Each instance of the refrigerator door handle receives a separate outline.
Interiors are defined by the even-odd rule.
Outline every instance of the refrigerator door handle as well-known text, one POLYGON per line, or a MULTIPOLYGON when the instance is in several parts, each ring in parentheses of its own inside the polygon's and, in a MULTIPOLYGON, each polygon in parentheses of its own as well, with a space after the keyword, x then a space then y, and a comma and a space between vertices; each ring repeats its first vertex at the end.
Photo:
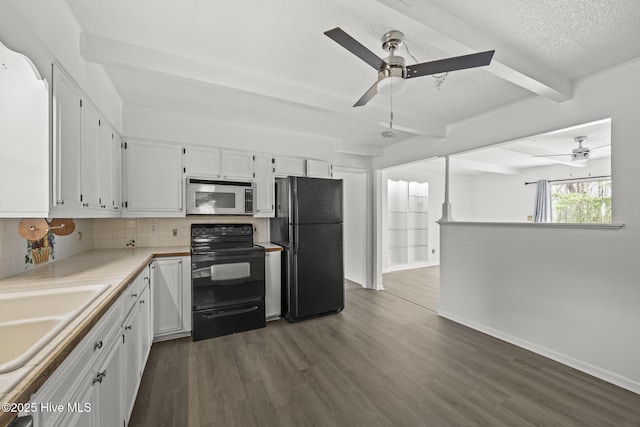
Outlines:
POLYGON ((293 228, 293 235, 294 233, 293 240, 293 251, 294 255, 297 255, 299 247, 299 236, 298 227, 296 226, 294 227, 293 228))

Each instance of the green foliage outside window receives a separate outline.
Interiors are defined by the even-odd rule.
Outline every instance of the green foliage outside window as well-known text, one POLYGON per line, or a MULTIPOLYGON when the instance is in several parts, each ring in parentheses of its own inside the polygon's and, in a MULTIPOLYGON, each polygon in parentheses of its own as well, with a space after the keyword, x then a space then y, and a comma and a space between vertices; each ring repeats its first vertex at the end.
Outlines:
POLYGON ((558 223, 611 223, 611 180, 606 180, 602 181, 587 181, 557 184, 553 184, 551 189, 552 209, 552 221, 558 223))

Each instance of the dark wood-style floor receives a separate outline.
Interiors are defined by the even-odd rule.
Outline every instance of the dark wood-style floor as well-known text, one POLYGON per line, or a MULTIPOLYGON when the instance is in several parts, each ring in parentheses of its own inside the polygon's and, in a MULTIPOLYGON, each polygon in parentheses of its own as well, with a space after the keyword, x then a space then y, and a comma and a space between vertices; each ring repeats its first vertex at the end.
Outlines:
POLYGON ((640 426, 640 396, 527 351, 439 317, 429 308, 394 294, 393 286, 382 292, 366 290, 348 283, 345 310, 340 313, 293 324, 282 320, 268 323, 266 328, 194 343, 189 338, 154 344, 130 422, 131 426, 508 426, 640 426))
POLYGON ((386 291, 396 296, 424 307, 432 311, 437 312, 437 303, 439 296, 439 266, 434 266, 391 272, 383 274, 383 286, 386 291))

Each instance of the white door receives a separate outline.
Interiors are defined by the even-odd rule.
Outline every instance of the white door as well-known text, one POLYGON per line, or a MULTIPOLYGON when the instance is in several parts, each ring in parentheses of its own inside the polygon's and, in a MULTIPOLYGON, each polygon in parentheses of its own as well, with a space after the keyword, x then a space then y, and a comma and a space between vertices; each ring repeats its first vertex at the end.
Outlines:
POLYGON ((53 205, 62 206, 69 208, 79 207, 81 190, 80 185, 81 172, 80 167, 81 159, 82 119, 81 92, 58 68, 54 66, 54 85, 53 89, 54 103, 54 144, 55 148, 54 177, 54 196, 53 205))
POLYGON ((151 268, 151 283, 154 319, 154 337, 159 337, 169 334, 183 331, 183 315, 191 315, 183 312, 183 279, 182 281, 183 267, 181 259, 161 259, 153 261, 151 268))
POLYGON ((184 185, 182 178, 182 147, 178 145, 143 141, 128 141, 126 147, 126 169, 127 207, 130 212, 135 212, 139 215, 145 213, 153 215, 160 215, 167 212, 177 213, 182 211, 182 189, 184 185))
POLYGON ((275 170, 272 156, 266 155, 256 155, 256 158, 254 167, 255 171, 254 188, 254 199, 255 207, 254 216, 274 217, 274 193, 275 189, 274 172, 275 170))
POLYGON ((83 101, 83 125, 80 168, 81 170, 82 206, 94 209, 99 208, 100 160, 100 119, 98 111, 88 102, 83 101))
POLYGON ((362 285, 366 286, 366 245, 367 235, 366 231, 367 223, 367 195, 366 172, 354 171, 334 170, 334 179, 343 179, 343 207, 344 265, 345 278, 362 285))

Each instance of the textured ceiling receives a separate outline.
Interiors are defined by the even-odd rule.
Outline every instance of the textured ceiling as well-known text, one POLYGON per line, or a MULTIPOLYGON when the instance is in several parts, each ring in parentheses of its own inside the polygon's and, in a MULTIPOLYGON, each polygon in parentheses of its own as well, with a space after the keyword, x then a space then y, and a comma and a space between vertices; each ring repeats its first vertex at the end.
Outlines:
MULTIPOLYGON (((571 80, 640 56, 640 1, 535 0, 434 0, 412 4, 413 0, 353 0, 349 1, 327 0, 257 0, 214 2, 207 0, 180 2, 172 0, 66 0, 86 35, 81 51, 87 60, 103 64, 126 104, 180 111, 243 124, 278 127, 326 137, 328 141, 358 144, 387 145, 417 134, 444 137, 449 123, 531 96, 543 96, 512 75, 534 76, 565 100, 571 96, 571 80), (495 46, 510 50, 510 56, 497 51, 494 60, 500 66, 451 72, 437 91, 434 78, 428 76, 407 81, 407 90, 393 97, 394 127, 399 133, 393 140, 383 140, 379 134, 388 127, 390 99, 379 94, 365 107, 351 107, 378 77, 374 69, 322 34, 337 25, 379 56, 385 57, 379 37, 393 28, 405 32, 407 46, 419 62, 470 53, 495 46), (510 59, 518 68, 516 73, 499 73, 511 67, 510 59), (417 7, 428 8, 431 15, 417 13, 417 7), (450 16, 445 29, 437 26, 450 16), (475 39, 482 39, 482 46, 475 46, 475 39)), ((406 48, 398 53, 414 64, 406 48)))

